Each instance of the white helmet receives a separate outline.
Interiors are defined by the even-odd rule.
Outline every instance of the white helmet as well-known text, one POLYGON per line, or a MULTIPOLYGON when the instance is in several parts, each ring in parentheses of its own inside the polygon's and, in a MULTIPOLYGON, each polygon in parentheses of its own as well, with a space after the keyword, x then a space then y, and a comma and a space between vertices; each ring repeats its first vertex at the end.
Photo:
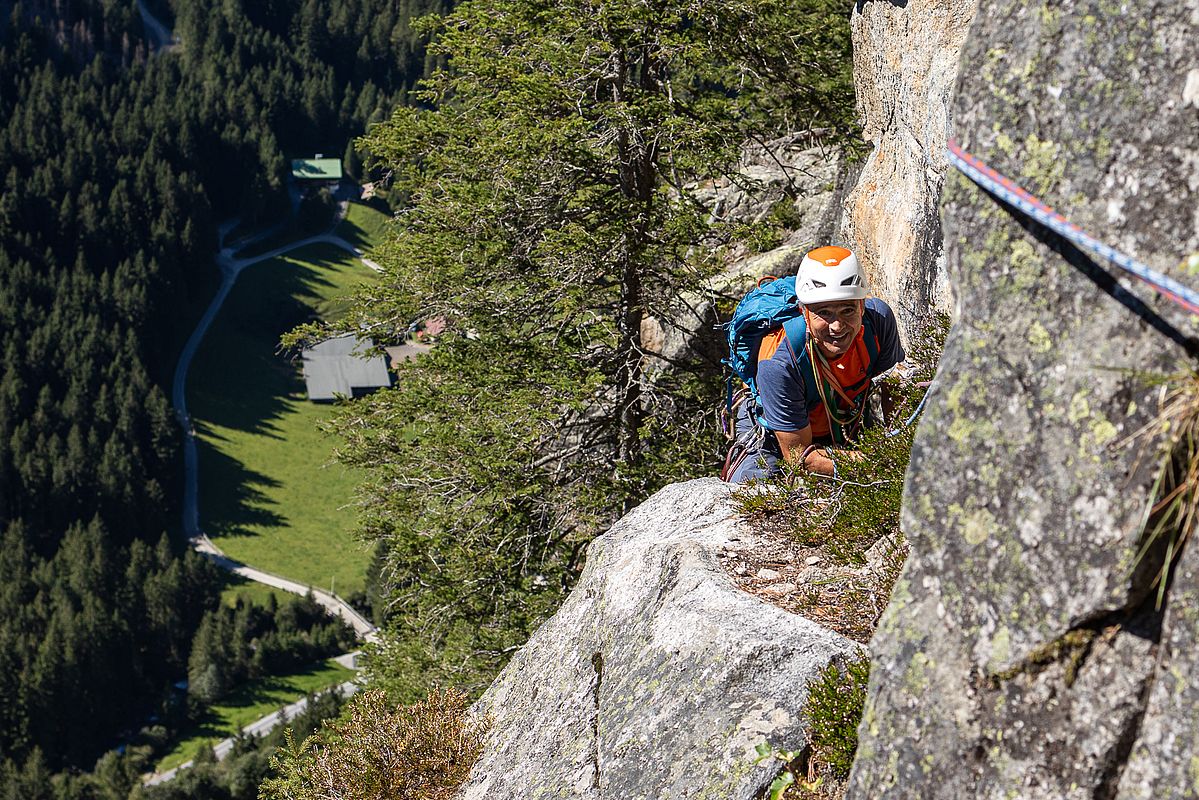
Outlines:
POLYGON ((845 248, 836 246, 825 246, 813 250, 805 255, 798 270, 795 284, 797 299, 802 305, 843 300, 861 300, 869 296, 865 274, 853 252, 845 248))

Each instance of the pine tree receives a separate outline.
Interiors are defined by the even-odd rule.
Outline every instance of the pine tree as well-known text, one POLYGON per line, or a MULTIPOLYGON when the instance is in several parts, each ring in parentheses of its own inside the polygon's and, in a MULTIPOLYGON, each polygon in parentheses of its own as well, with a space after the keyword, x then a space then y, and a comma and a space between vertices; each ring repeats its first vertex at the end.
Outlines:
MULTIPOLYGON (((382 543, 398 632, 381 665, 469 663, 483 678, 554 604, 580 567, 584 544, 647 493, 671 479, 713 469, 714 441, 701 413, 716 393, 675 363, 668 374, 641 337, 650 318, 673 319, 720 263, 706 256, 729 234, 708 224, 708 213, 687 191, 691 183, 733 171, 744 140, 773 133, 797 107, 814 119, 846 96, 849 77, 847 12, 833 3, 738 0, 728 3, 615 0, 482 0, 463 4, 447 19, 428 55, 450 62, 424 85, 419 108, 402 108, 365 138, 363 147, 396 176, 394 188, 411 201, 381 256, 389 266, 385 288, 371 291, 343 327, 385 340, 401 339, 409 323, 442 318, 449 328, 431 353, 400 368, 396 389, 361 402, 342 420, 343 459, 371 471, 364 533, 382 543), (799 66, 831 78, 829 91, 798 98, 784 89, 798 82, 799 66), (823 25, 842 35, 842 48, 827 49, 827 35, 808 35, 823 25)), ((852 107, 824 116, 835 127, 849 117, 852 107)))
MULTIPOLYGON (((170 56, 139 60, 141 23, 131 1, 7 2, 0 25, 0 529, 6 532, 0 572, 0 752, 18 773, 36 746, 44 771, 88 766, 126 730, 136 730, 187 667, 188 648, 201 616, 216 604, 215 571, 207 561, 173 551, 161 533, 177 518, 179 432, 165 392, 191 306, 204 306, 218 277, 212 263, 218 221, 244 208, 265 219, 285 208, 286 157, 341 143, 364 129, 367 116, 393 104, 413 79, 407 58, 423 49, 418 40, 391 41, 392 0, 332 0, 323 4, 276 0, 265 4, 200 0, 178 4, 178 31, 189 44, 170 56), (380 22, 388 26, 365 62, 358 63, 358 46, 380 22), (323 43, 317 57, 296 52, 301 33, 323 43), (310 7, 301 32, 299 10, 310 7), (371 107, 357 113, 364 93, 371 107)), ((158 13, 173 4, 155 0, 158 13)), ((26 786, 17 796, 39 796, 26 786)))

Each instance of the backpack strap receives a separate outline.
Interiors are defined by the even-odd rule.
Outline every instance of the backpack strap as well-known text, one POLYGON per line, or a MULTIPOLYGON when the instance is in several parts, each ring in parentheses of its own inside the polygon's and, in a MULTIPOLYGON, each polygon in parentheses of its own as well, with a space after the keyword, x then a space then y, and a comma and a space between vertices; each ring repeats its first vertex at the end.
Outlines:
MULTIPOLYGON (((805 405, 810 413, 820 403, 820 396, 817 388, 815 372, 807 351, 807 329, 805 315, 801 313, 783 323, 784 343, 803 380, 805 395, 805 405)), ((870 315, 863 312, 864 341, 869 361, 867 365, 867 381, 871 380, 868 372, 877 361, 879 353, 879 344, 870 315)), ((769 430, 762 416, 760 403, 758 403, 756 421, 769 430)), ((756 400, 758 395, 756 381, 751 381, 750 388, 756 400)), ((732 377, 728 384, 729 404, 731 408, 732 377)))
POLYGON ((879 345, 877 336, 870 316, 864 309, 863 316, 864 335, 863 337, 869 360, 867 367, 868 378, 871 370, 877 362, 879 354, 879 345))
POLYGON ((805 404, 809 412, 819 403, 819 395, 817 391, 815 374, 807 352, 807 330, 805 316, 801 313, 795 318, 784 323, 783 327, 786 345, 793 361, 799 370, 804 383, 805 397, 805 404))
MULTIPOLYGON (((784 323, 785 341, 793 361, 799 370, 804 383, 806 405, 809 412, 820 403, 814 368, 810 361, 806 345, 807 341, 806 319, 802 313, 795 318, 784 323)), ((871 381, 870 369, 877 363, 880 350, 876 331, 870 315, 863 311, 863 338, 868 358, 866 381, 871 381)))

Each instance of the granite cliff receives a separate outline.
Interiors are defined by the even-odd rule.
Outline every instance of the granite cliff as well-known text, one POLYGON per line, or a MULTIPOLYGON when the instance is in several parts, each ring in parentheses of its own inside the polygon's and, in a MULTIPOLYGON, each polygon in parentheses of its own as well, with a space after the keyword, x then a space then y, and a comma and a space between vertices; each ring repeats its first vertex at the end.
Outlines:
POLYGON ((730 487, 714 478, 669 486, 634 510, 591 546, 585 572, 565 603, 506 667, 475 708, 492 719, 491 735, 462 795, 464 799, 573 797, 642 800, 646 798, 711 798, 751 800, 776 777, 778 762, 754 765, 754 746, 768 741, 781 746, 803 746, 807 724, 803 716, 807 682, 832 661, 857 656, 861 645, 739 590, 718 559, 722 550, 753 547, 755 535, 738 516, 729 500, 730 487))
MULTIPOLYGON (((1198 550, 1185 548, 1160 609, 1150 582, 1163 558, 1156 548, 1138 561, 1153 500, 1159 442, 1130 439, 1158 407, 1158 390, 1144 375, 1174 371, 1185 360, 1195 320, 1141 288, 1125 288, 1090 259, 956 175, 947 182, 943 210, 946 263, 957 315, 909 468, 904 520, 912 555, 872 645, 874 671, 849 797, 1105 798, 1192 797, 1199 793, 1199 721, 1195 720, 1198 550)), ((1129 9, 1100 0, 1060 3, 982 0, 965 44, 952 112, 957 139, 970 150, 1109 244, 1185 281, 1182 263, 1199 242, 1199 2, 1148 2, 1129 9)), ((894 13, 914 13, 914 4, 895 4, 894 13)))
MULTIPOLYGON (((1155 493, 1160 440, 1132 437, 1156 412, 1161 394, 1145 374, 1171 372, 1190 360, 1196 321, 1008 209, 949 168, 944 152, 950 129, 962 144, 1112 246, 1187 281, 1183 264, 1199 247, 1199 1, 1146 2, 1135 10, 1103 0, 1052 3, 1033 0, 859 2, 854 10, 855 70, 865 137, 874 147, 844 205, 843 240, 858 244, 877 287, 913 331, 933 307, 953 311, 954 324, 913 452, 903 514, 911 555, 874 641, 870 696, 849 798, 1134 798, 1199 796, 1199 549, 1185 547, 1159 607, 1152 579, 1164 561, 1160 547, 1139 558, 1155 493)), ((716 562, 720 549, 754 536, 731 512, 723 485, 703 480, 667 488, 595 542, 583 579, 560 611, 515 658, 479 704, 496 721, 486 751, 465 790, 465 797, 751 797, 770 781, 770 769, 749 764, 754 742, 802 739, 804 684, 823 665, 857 652, 850 641, 739 592, 716 562)), ((745 207, 734 189, 713 186, 712 201, 753 216, 767 207, 745 207)), ((826 199, 812 205, 811 231, 830 231, 826 199)), ((795 254, 784 246, 772 255, 780 264, 795 254)))

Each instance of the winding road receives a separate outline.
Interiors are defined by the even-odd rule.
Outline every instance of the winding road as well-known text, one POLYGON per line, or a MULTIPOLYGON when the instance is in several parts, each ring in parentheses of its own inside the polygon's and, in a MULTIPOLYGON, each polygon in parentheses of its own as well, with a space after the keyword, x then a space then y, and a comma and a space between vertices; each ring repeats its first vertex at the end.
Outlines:
MULTIPOLYGON (((200 526, 198 506, 198 449, 194 427, 187 410, 186 399, 186 378, 195 353, 231 291, 241 271, 251 266, 312 244, 327 243, 349 251, 371 269, 380 271, 379 265, 363 257, 362 251, 347 241, 331 233, 326 233, 299 240, 250 258, 235 258, 231 247, 223 247, 216 260, 222 275, 222 280, 217 292, 181 352, 172 381, 172 403, 176 417, 184 432, 184 498, 182 516, 183 529, 193 549, 207 556, 223 568, 247 578, 282 590, 302 595, 310 592, 321 605, 350 624, 362 640, 377 641, 376 627, 338 596, 241 563, 229 557, 207 537, 200 526)), ((272 234, 274 230, 268 230, 240 243, 242 248, 272 234)), ((220 230, 222 242, 236 224, 236 220, 222 224, 220 230)))
MULTIPOLYGON (((248 267, 314 243, 327 243, 350 252, 368 267, 378 272, 382 267, 365 257, 360 249, 330 232, 294 242, 250 258, 236 258, 232 247, 226 247, 227 237, 240 221, 235 218, 218 226, 221 249, 215 260, 223 278, 217 292, 181 352, 172 380, 172 406, 184 433, 184 482, 183 527, 192 548, 226 570, 248 579, 299 595, 311 593, 317 602, 350 625, 359 639, 369 642, 378 642, 377 628, 337 595, 241 563, 227 556, 201 529, 198 508, 198 451, 194 428, 186 407, 186 378, 195 353, 233 287, 240 272, 248 267)), ((172 31, 154 16, 143 0, 137 0, 137 8, 155 52, 167 52, 179 44, 172 31)), ((262 736, 279 724, 293 718, 307 707, 308 699, 303 698, 242 728, 242 734, 262 736)), ((146 777, 145 783, 151 785, 171 780, 181 771, 191 767, 193 762, 189 760, 176 768, 146 777)), ((280 224, 240 241, 237 247, 242 248, 266 238, 282 228, 280 224)), ((221 760, 231 751, 235 740, 231 736, 213 747, 216 759, 221 760)), ((351 681, 325 691, 336 691, 345 698, 361 688, 351 681)), ((346 215, 347 203, 341 199, 335 224, 346 215)), ((338 659, 352 669, 356 654, 347 654, 338 659)), ((293 189, 290 193, 294 211, 299 199, 293 189)))
MULTIPOLYGON (((236 258, 233 248, 225 245, 228 234, 238 225, 238 219, 223 222, 218 231, 222 248, 215 259, 222 276, 220 287, 181 352, 172 380, 172 404, 176 417, 184 432, 184 496, 182 523, 191 547, 224 569, 251 580, 299 595, 311 593, 317 602, 352 626, 359 639, 369 642, 378 642, 377 628, 339 596, 230 559, 201 529, 198 507, 198 450, 194 428, 186 406, 186 378, 195 353, 231 291, 241 271, 251 266, 312 244, 327 243, 350 252, 370 269, 382 271, 378 264, 366 258, 361 250, 346 240, 330 232, 295 241, 253 257, 236 258)), ((261 735, 305 708, 308 700, 302 699, 243 728, 241 732, 261 735)), ((191 766, 189 761, 175 768, 146 778, 146 784, 155 784, 172 779, 178 772, 191 766)), ((277 226, 238 242, 238 248, 244 248, 273 234, 283 226, 277 226)), ((232 749, 233 737, 214 745, 217 760, 223 758, 232 749)), ((335 688, 344 695, 353 694, 359 687, 351 682, 335 688)), ((338 219, 344 216, 345 206, 343 202, 338 219)))

